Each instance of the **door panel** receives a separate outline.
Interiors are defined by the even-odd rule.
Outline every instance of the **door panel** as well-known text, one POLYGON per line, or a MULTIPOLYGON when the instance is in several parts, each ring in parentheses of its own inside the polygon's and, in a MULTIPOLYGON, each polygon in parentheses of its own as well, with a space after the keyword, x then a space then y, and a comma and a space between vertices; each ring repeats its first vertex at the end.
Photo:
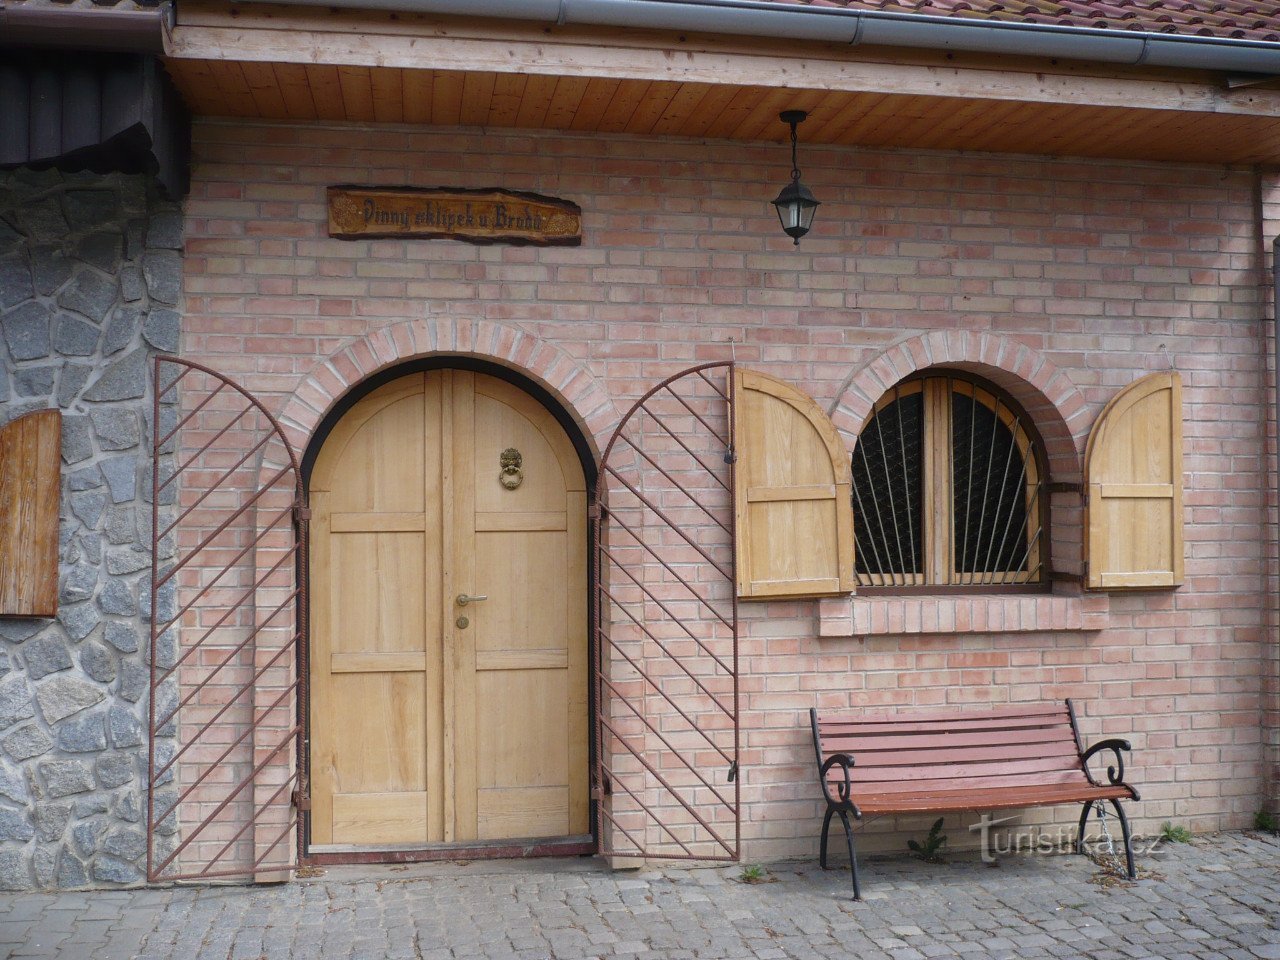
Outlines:
POLYGON ((325 443, 313 472, 313 843, 365 846, 558 837, 588 833, 585 482, 573 447, 555 419, 529 396, 504 381, 464 371, 440 371, 401 378, 361 399, 343 418, 325 443), (523 477, 513 489, 500 482, 502 453, 511 447, 521 453, 523 477), (459 593, 487 598, 460 605, 459 593))

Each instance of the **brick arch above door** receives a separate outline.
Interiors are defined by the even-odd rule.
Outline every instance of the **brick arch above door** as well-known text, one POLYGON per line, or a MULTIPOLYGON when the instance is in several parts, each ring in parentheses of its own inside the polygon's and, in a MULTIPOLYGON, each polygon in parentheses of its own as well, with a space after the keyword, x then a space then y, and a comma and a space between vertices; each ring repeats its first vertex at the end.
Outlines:
POLYGON ((599 379, 579 362, 560 349, 513 326, 486 320, 434 318, 396 322, 349 342, 313 366, 284 407, 279 423, 296 449, 303 451, 325 416, 346 393, 372 375, 406 361, 433 356, 473 357, 507 367, 526 375, 548 390, 577 424, 596 458, 619 419, 619 411, 599 379))
POLYGON ((897 382, 917 371, 936 366, 969 371, 1001 387, 1017 400, 1033 421, 1044 443, 1053 482, 1078 483, 1082 480, 1080 449, 1075 438, 1085 436, 1093 414, 1070 378, 1040 352, 1009 338, 981 332, 957 331, 935 331, 900 341, 853 373, 838 395, 830 416, 849 444, 859 435, 876 402, 897 382))

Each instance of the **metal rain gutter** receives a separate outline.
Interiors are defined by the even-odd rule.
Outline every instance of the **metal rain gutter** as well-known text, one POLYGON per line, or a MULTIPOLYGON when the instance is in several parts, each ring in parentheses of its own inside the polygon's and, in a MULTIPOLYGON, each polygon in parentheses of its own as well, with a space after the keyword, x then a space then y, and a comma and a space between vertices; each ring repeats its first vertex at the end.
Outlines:
POLYGON ((856 10, 840 7, 798 6, 752 0, 275 0, 305 6, 406 11, 423 14, 516 19, 559 25, 601 26, 748 36, 778 39, 1069 59, 1111 63, 1280 75, 1280 43, 1080 27, 973 20, 925 15, 856 10))
POLYGON ((165 2, 154 8, 136 9, 65 7, 33 2, 0 3, 0 47, 50 47, 68 50, 133 53, 166 54, 175 18, 173 2, 165 2))

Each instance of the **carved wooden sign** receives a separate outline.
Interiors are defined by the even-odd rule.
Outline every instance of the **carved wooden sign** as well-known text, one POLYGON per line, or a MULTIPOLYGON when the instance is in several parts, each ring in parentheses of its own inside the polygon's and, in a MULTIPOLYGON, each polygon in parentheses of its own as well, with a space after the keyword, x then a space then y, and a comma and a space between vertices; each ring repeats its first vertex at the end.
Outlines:
POLYGON ((439 188, 373 188, 353 186, 328 187, 329 236, 342 239, 385 238, 447 238, 478 244, 577 245, 581 243, 581 208, 569 201, 530 193, 496 189, 466 190, 439 188))

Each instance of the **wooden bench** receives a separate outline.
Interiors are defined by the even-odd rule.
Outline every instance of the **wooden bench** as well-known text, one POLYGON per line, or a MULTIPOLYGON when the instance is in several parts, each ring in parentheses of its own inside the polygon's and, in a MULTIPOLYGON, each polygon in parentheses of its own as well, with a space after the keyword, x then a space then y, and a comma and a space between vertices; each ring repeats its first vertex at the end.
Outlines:
POLYGON ((809 711, 820 782, 828 806, 822 825, 820 863, 826 869, 829 828, 833 815, 842 819, 848 845, 855 899, 860 899, 857 864, 850 815, 859 820, 890 814, 922 814, 994 810, 1082 802, 1077 849, 1082 850, 1087 818, 1094 805, 1109 802, 1115 809, 1122 831, 1129 878, 1135 877, 1131 835, 1120 800, 1139 799, 1138 791, 1124 782, 1124 752, 1131 749, 1127 740, 1106 739, 1085 750, 1080 741, 1071 700, 1061 704, 1038 704, 981 711, 929 709, 820 717, 816 709, 809 711), (1102 751, 1112 751, 1115 763, 1107 768, 1107 783, 1099 782, 1088 768, 1088 761, 1102 751))

